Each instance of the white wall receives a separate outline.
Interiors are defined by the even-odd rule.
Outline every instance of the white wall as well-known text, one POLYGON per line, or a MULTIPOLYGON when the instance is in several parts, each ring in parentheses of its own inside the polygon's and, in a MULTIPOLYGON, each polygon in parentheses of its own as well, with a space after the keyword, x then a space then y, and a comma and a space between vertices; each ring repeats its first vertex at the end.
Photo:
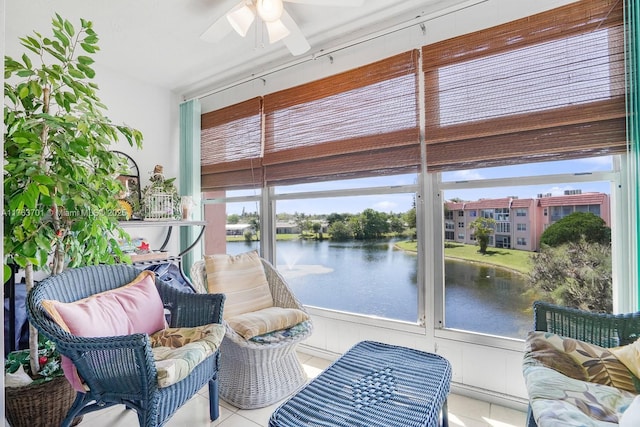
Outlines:
MULTIPOLYGON (((128 154, 138 163, 141 179, 141 189, 149 184, 150 173, 157 164, 163 165, 165 178, 179 177, 179 115, 178 110, 179 100, 171 91, 115 72, 106 66, 95 65, 96 75, 95 82, 99 85, 98 96, 108 109, 106 115, 115 124, 126 124, 141 131, 144 137, 141 150, 131 147, 123 137, 113 148, 128 154)), ((128 228, 127 232, 133 237, 146 237, 150 242, 152 248, 157 248, 164 239, 166 228, 128 228)), ((179 242, 179 233, 174 230, 169 250, 173 252, 177 251, 179 242)))

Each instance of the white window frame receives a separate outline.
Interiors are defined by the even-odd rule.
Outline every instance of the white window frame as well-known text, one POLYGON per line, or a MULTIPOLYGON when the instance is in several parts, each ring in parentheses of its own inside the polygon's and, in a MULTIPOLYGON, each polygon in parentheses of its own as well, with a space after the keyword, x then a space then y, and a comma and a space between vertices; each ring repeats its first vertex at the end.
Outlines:
MULTIPOLYGON (((629 224, 628 209, 620 192, 623 173, 620 169, 620 156, 613 156, 613 171, 586 173, 574 173, 532 176, 521 176, 510 178, 488 179, 459 182, 451 181, 443 182, 439 173, 427 174, 426 180, 429 184, 425 188, 432 188, 434 193, 433 200, 442 200, 444 191, 451 190, 473 189, 550 184, 607 181, 611 183, 611 201, 610 205, 612 222, 613 293, 614 305, 614 312, 627 311, 623 306, 633 304, 620 296, 629 292, 623 289, 628 280, 620 279, 628 274, 621 264, 624 258, 620 256, 621 248, 629 247, 629 236, 621 231, 627 228, 619 222, 629 224)), ((446 328, 444 303, 445 299, 444 264, 444 252, 441 259, 434 264, 433 285, 434 299, 441 303, 433 305, 435 318, 433 322, 436 327, 434 334, 436 338, 460 341, 518 351, 522 351, 522 339, 495 336, 471 331, 452 329, 446 328)), ((434 230, 442 229, 442 214, 436 215, 438 209, 434 209, 429 227, 434 230)), ((434 247, 442 246, 442 242, 433 240, 434 247)), ((437 233, 433 233, 432 237, 436 237, 437 233)))

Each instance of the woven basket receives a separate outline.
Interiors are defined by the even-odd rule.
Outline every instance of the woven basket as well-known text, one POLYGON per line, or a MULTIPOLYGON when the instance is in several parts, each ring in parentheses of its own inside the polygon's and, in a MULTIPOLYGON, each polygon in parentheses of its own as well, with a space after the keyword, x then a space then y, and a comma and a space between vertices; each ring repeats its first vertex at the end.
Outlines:
MULTIPOLYGON (((40 384, 21 387, 5 387, 5 415, 11 427, 48 427, 61 425, 77 394, 65 377, 58 377, 50 381, 40 384)), ((76 417, 72 425, 81 423, 82 417, 76 417)))

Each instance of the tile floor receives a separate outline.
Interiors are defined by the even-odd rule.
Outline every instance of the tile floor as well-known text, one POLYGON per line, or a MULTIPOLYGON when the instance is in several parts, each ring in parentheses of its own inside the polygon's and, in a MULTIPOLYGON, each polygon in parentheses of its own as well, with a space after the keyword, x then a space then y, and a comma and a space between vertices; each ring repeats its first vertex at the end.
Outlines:
MULTIPOLYGON (((241 410, 232 406, 221 400, 220 415, 219 419, 211 423, 208 418, 208 392, 206 387, 186 403, 168 422, 165 427, 195 427, 208 426, 231 427, 263 427, 268 426, 268 420, 271 414, 279 404, 264 408, 253 410, 241 410)), ((525 413, 486 402, 452 394, 448 398, 449 416, 449 423, 451 427, 520 427, 525 425, 526 417, 525 413)), ((115 407, 85 415, 80 427, 134 427, 138 426, 137 418, 134 411, 127 411, 121 406, 115 407)), ((299 357, 309 378, 313 378, 329 365, 331 361, 299 353, 299 357)))

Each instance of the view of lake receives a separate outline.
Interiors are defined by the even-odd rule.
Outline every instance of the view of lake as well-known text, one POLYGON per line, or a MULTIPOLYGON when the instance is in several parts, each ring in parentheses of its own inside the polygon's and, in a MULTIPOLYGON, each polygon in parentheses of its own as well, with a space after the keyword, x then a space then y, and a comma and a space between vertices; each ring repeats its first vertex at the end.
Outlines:
MULTIPOLYGON (((293 240, 277 242, 277 266, 298 298, 307 305, 412 322, 417 321, 417 255, 393 248, 395 240, 334 242, 330 241, 293 240)), ((445 293, 446 327, 522 339, 532 326, 529 300, 523 296, 525 285, 522 277, 509 271, 495 267, 454 260, 445 260, 445 293)), ((258 248, 258 242, 227 242, 227 253, 236 254, 258 248)))

